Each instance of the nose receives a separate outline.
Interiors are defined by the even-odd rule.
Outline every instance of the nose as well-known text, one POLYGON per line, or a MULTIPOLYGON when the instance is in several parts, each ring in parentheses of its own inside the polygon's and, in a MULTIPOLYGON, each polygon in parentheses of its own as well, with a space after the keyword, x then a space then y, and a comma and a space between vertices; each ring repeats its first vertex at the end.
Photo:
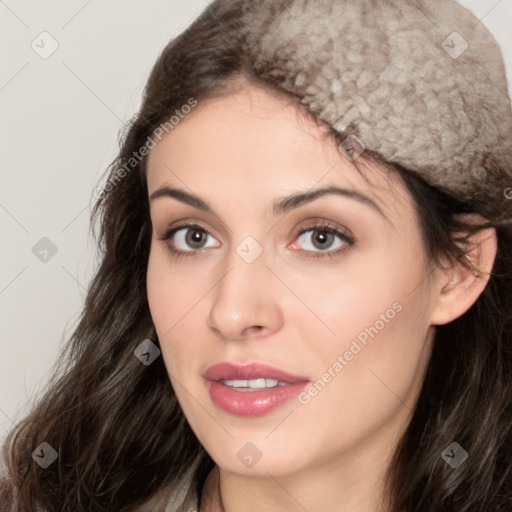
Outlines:
MULTIPOLYGON (((279 303, 277 281, 264 262, 262 257, 255 262, 247 263, 241 259, 234 261, 230 269, 212 291, 212 301, 208 317, 209 328, 214 331, 216 335, 225 340, 232 340, 239 341, 251 337, 263 337, 278 331, 281 327, 283 322, 283 315, 279 303)), ((239 258, 236 254, 234 258, 239 258)))

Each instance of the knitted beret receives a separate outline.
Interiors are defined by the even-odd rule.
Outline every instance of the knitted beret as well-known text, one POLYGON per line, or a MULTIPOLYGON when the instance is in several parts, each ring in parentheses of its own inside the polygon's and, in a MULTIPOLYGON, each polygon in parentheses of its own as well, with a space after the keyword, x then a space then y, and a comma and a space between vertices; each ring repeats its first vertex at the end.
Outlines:
POLYGON ((345 149, 348 156, 356 157, 362 149, 370 150, 388 163, 400 165, 419 175, 427 182, 462 199, 489 201, 501 196, 512 178, 512 114, 503 61, 498 45, 485 27, 470 11, 449 0, 215 0, 203 15, 215 17, 224 37, 238 42, 258 78, 296 97, 341 137, 340 149, 345 149), (229 30, 222 30, 223 20, 229 19, 229 30))

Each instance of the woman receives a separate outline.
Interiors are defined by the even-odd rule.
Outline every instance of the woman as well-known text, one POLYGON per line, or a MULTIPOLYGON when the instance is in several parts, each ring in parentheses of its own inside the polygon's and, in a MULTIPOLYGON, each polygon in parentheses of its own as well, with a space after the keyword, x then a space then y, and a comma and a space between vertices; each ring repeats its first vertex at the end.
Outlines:
POLYGON ((449 0, 432 2, 380 1, 216 0, 185 33, 166 46, 147 83, 143 105, 127 131, 95 208, 103 259, 90 287, 81 321, 69 343, 69 350, 45 397, 11 435, 3 450, 8 472, 1 486, 4 510, 215 511, 510 511, 512 503, 512 398, 511 265, 512 117, 501 57, 493 39, 469 12, 449 0))

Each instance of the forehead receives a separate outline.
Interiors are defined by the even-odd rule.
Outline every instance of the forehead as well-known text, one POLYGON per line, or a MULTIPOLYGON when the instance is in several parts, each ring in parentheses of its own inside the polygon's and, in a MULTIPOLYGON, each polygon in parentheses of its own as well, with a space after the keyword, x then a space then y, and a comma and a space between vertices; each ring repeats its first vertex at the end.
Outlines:
POLYGON ((150 151, 147 164, 148 190, 150 194, 162 185, 185 187, 206 198, 210 204, 217 204, 231 192, 236 192, 240 203, 258 200, 265 202, 286 193, 309 190, 329 185, 336 185, 362 192, 374 199, 390 217, 397 216, 396 210, 411 209, 407 194, 394 194, 396 190, 406 191, 397 175, 380 166, 359 161, 358 168, 342 154, 335 139, 329 135, 329 128, 308 118, 291 98, 278 96, 258 87, 248 86, 228 96, 204 100, 150 151))

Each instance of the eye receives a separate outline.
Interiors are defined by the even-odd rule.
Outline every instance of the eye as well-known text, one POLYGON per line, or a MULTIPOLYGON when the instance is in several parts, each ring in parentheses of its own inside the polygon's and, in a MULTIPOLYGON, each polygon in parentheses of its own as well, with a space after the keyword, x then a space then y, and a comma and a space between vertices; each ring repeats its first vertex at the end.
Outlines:
POLYGON ((292 245, 293 249, 299 247, 301 251, 317 253, 311 256, 332 256, 338 253, 348 250, 356 241, 337 228, 329 224, 321 223, 302 229, 299 233, 296 240, 292 245))
POLYGON ((182 225, 168 230, 161 238, 162 241, 170 241, 171 243, 169 249, 172 253, 191 253, 201 249, 203 249, 220 246, 219 245, 214 237, 205 229, 198 225, 182 225))
MULTIPOLYGON (((308 257, 331 257, 348 250, 355 244, 355 239, 332 225, 323 222, 305 227, 300 231, 291 247, 298 250, 308 257)), ((167 230, 160 240, 167 242, 166 246, 170 253, 176 256, 187 256, 197 254, 201 250, 220 246, 217 240, 202 226, 195 224, 177 226, 167 230)))

